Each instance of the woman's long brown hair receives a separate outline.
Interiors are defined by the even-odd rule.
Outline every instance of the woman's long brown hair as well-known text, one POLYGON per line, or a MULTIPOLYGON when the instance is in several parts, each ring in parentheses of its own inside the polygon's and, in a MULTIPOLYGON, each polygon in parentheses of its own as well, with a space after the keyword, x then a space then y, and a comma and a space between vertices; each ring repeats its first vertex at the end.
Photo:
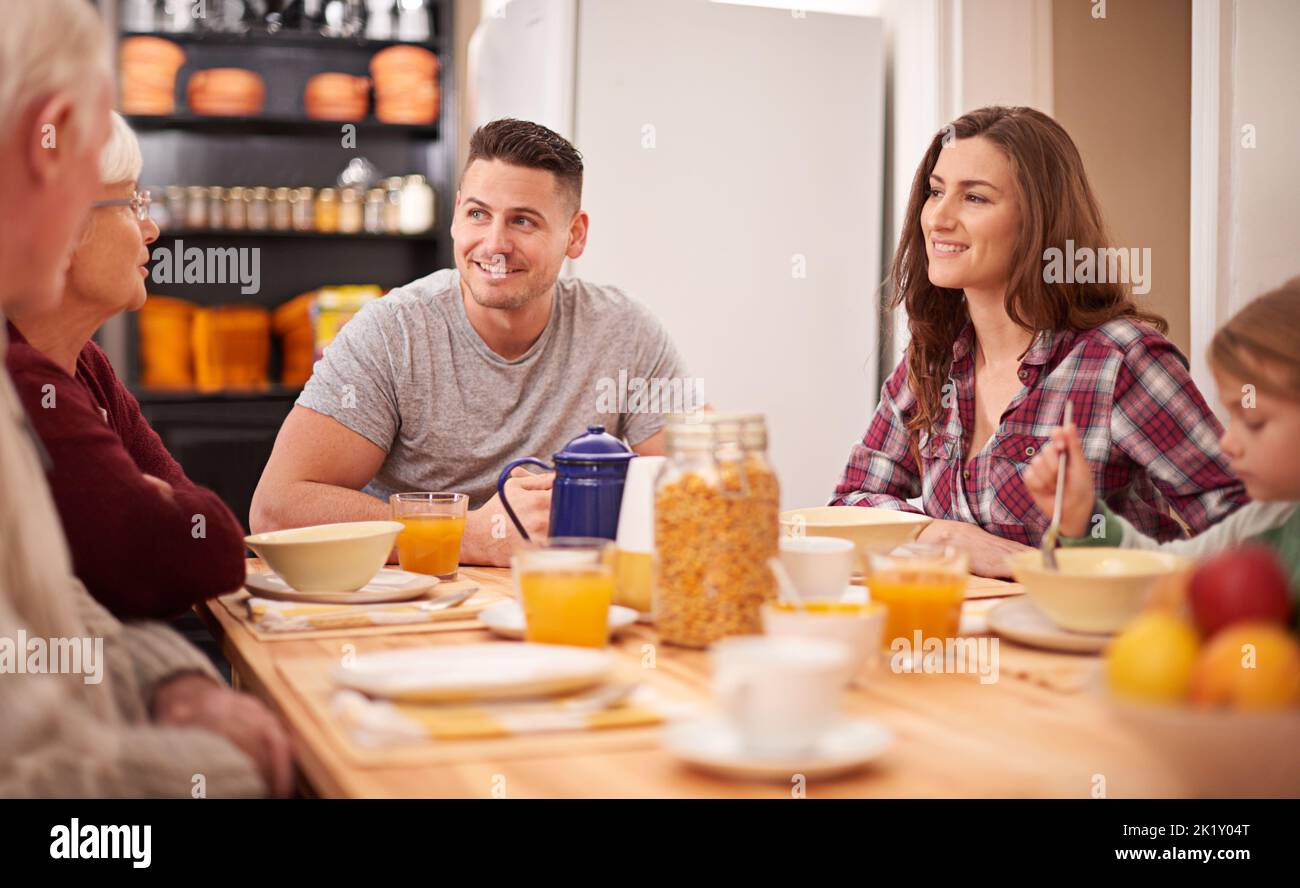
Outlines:
POLYGON ((1077 148, 1063 128, 1049 116, 1032 108, 992 106, 974 110, 956 119, 934 136, 914 176, 900 241, 889 272, 894 289, 892 305, 906 307, 911 338, 906 355, 909 383, 917 401, 917 409, 906 423, 914 445, 920 432, 934 430, 943 420, 942 390, 950 372, 953 343, 967 320, 962 291, 938 287, 930 282, 921 213, 928 198, 930 176, 944 147, 956 139, 984 137, 1000 148, 1012 163, 1022 216, 1021 232, 1007 286, 1005 308, 1012 321, 1032 333, 1050 330, 1088 330, 1120 316, 1130 316, 1167 332, 1165 319, 1135 306, 1127 283, 1047 283, 1044 279, 1044 253, 1050 246, 1064 251, 1068 239, 1081 248, 1101 249, 1112 246, 1077 148))

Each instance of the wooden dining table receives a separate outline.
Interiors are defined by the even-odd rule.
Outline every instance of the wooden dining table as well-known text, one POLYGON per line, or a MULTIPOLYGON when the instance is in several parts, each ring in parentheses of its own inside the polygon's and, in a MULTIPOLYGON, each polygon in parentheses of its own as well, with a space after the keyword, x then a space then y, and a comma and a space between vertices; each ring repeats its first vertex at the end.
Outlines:
MULTIPOLYGON (((329 674, 341 657, 420 646, 517 642, 495 638, 476 619, 419 630, 386 631, 378 626, 308 638, 259 636, 228 607, 213 599, 197 608, 229 661, 234 685, 261 698, 281 716, 292 737, 303 794, 325 797, 1068 797, 1080 798, 1196 795, 1195 775, 1171 765, 1157 745, 1127 724, 1096 685, 1098 656, 1038 651, 1001 641, 995 682, 976 674, 900 673, 881 665, 846 693, 846 712, 876 720, 894 734, 892 747, 861 770, 833 778, 762 782, 724 777, 688 767, 660 744, 661 726, 466 740, 425 740, 421 749, 358 754, 345 743, 322 698, 331 692, 329 674)), ((621 665, 702 715, 713 710, 709 653, 659 643, 653 626, 636 624, 610 643, 621 665)), ((981 616, 1020 586, 972 577, 972 593, 963 610, 963 634, 987 635, 981 616)), ((485 596, 512 594, 508 569, 462 567, 461 578, 477 584, 485 596)), ((257 559, 249 559, 249 572, 265 570, 257 559)))

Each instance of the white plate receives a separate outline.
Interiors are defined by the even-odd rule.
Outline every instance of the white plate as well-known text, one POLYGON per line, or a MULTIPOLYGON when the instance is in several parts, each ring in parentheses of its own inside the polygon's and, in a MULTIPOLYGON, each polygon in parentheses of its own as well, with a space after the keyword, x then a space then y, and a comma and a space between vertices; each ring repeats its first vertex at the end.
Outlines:
POLYGON ((478 643, 406 649, 358 656, 349 666, 338 665, 332 675, 338 685, 377 697, 408 701, 437 701, 554 695, 598 684, 606 679, 614 666, 614 656, 606 650, 543 644, 478 643))
POLYGON ((295 589, 275 573, 248 574, 243 585, 253 595, 266 598, 287 601, 338 604, 370 604, 410 600, 426 594, 440 582, 437 577, 389 568, 384 568, 365 586, 358 590, 343 592, 303 592, 295 589))
MULTIPOLYGON (((479 620, 485 624, 489 630, 500 636, 515 639, 523 639, 525 631, 525 622, 523 610, 516 600, 504 600, 481 611, 478 615, 479 620)), ((614 605, 609 609, 609 627, 612 636, 638 621, 638 615, 636 611, 626 607, 614 605)))
POLYGON ((819 740, 814 749, 805 754, 779 757, 756 755, 745 750, 739 738, 727 722, 718 715, 670 723, 664 730, 662 737, 665 748, 683 761, 695 767, 726 776, 749 780, 789 782, 794 774, 800 774, 809 779, 836 776, 861 768, 885 752, 893 743, 893 734, 877 721, 861 718, 842 718, 819 740))
POLYGON ((1078 653, 1100 653, 1114 636, 1109 634, 1078 633, 1062 629, 1054 623, 1026 596, 1018 596, 1003 601, 987 613, 985 618, 990 631, 1011 641, 1035 647, 1058 651, 1078 653))

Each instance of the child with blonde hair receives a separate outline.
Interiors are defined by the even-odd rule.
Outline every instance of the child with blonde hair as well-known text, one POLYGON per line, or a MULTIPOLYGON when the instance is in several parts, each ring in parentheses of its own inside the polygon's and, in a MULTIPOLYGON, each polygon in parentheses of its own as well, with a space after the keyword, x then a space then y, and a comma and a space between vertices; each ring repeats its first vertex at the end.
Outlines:
POLYGON ((1079 437, 1073 424, 1054 430, 1051 445, 1042 449, 1022 477, 1037 506, 1052 514, 1060 453, 1068 452, 1060 531, 1063 546, 1091 545, 1160 550, 1198 559, 1250 542, 1265 544, 1276 552, 1289 575, 1293 596, 1300 587, 1300 426, 1300 276, 1250 302, 1216 333, 1208 351, 1221 402, 1230 416, 1220 444, 1234 474, 1241 479, 1253 501, 1195 537, 1161 544, 1136 530, 1095 495, 1093 471, 1082 453, 1079 437))

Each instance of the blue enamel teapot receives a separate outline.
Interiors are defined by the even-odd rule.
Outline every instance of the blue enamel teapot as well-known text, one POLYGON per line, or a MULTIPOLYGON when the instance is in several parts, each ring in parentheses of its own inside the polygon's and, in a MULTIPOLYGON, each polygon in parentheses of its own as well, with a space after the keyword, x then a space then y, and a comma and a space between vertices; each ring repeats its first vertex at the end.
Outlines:
POLYGON ((527 464, 535 465, 556 475, 552 488, 549 533, 550 537, 591 537, 615 539, 628 462, 637 455, 619 439, 607 433, 602 425, 587 426, 586 433, 571 440, 553 456, 554 466, 533 456, 512 461, 502 471, 498 480, 498 492, 504 508, 523 538, 529 540, 529 535, 517 517, 506 496, 505 485, 516 467, 527 464))

